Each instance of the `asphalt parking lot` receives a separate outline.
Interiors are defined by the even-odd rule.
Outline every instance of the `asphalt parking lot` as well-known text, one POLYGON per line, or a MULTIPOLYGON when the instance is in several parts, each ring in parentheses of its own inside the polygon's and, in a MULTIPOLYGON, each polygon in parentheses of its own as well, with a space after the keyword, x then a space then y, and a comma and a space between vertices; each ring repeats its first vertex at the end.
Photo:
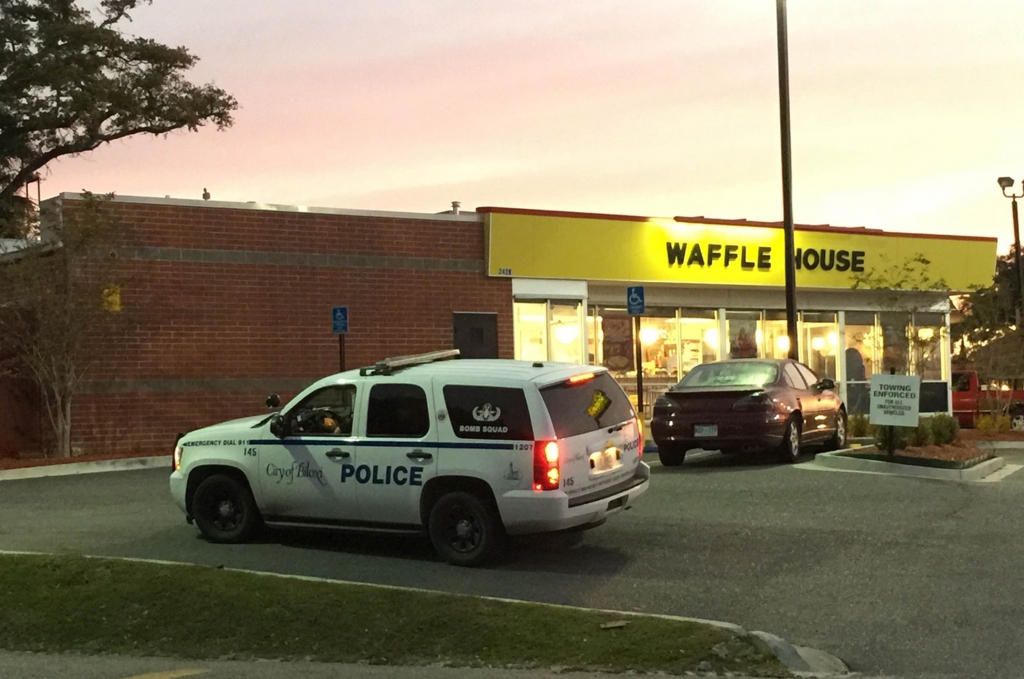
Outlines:
POLYGON ((0 482, 0 549, 152 558, 588 606, 684 615, 730 621, 832 652, 864 673, 924 677, 1017 677, 1024 662, 1024 582, 1017 576, 1024 558, 1024 470, 995 483, 961 484, 794 468, 710 454, 673 470, 654 464, 651 490, 636 507, 577 539, 548 538, 517 541, 501 563, 480 570, 457 569, 438 561, 425 538, 325 532, 273 533, 250 545, 223 546, 206 543, 184 520, 167 493, 167 471, 155 470, 0 482))

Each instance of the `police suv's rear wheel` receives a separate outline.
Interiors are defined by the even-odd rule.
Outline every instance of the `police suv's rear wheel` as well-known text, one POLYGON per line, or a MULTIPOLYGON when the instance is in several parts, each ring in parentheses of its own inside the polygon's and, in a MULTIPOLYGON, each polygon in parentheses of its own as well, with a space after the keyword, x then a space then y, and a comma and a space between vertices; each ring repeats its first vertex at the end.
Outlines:
POLYGON ((244 542, 251 537, 259 522, 258 511, 249 489, 239 481, 226 475, 216 474, 202 481, 196 490, 192 502, 192 512, 198 527, 206 538, 217 543, 237 543, 244 542))
POLYGON ((432 508, 428 521, 428 531, 435 550, 451 564, 461 566, 475 566, 482 563, 499 551, 504 535, 499 518, 478 496, 465 492, 452 492, 441 497, 432 508))

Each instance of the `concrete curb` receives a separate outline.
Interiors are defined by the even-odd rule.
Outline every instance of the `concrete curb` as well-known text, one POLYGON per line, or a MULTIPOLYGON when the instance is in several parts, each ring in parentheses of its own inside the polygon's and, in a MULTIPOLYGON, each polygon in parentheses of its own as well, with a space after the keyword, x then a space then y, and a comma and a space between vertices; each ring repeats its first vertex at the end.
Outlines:
POLYGON ((974 441, 976 447, 982 450, 1004 450, 1016 452, 1024 452, 1024 441, 974 441))
POLYGON ((46 465, 5 470, 0 470, 0 481, 5 481, 107 472, 124 471, 152 468, 170 468, 172 463, 172 457, 168 455, 159 456, 128 458, 72 463, 46 465))
POLYGON ((828 452, 815 455, 814 463, 820 467, 845 471, 893 475, 898 476, 960 482, 977 481, 1003 468, 1007 462, 1002 458, 996 457, 966 469, 942 469, 851 457, 841 455, 844 451, 828 452))
MULTIPOLYGON (((638 618, 643 617, 697 623, 728 630, 740 637, 749 637, 766 651, 772 653, 792 672, 800 676, 830 676, 850 673, 849 667, 839 658, 818 649, 796 646, 776 635, 759 631, 749 632, 740 626, 733 623, 681 616, 593 608, 505 598, 454 593, 437 590, 370 583, 242 569, 217 567, 224 571, 250 574, 267 577, 333 584, 341 584, 382 589, 436 594, 440 593, 506 603, 525 604, 560 609, 578 610, 612 614, 617 616, 638 618)), ((173 566, 212 567, 194 563, 125 557, 97 556, 78 554, 86 558, 102 560, 111 560, 173 566)), ((61 556, 56 554, 41 552, 0 550, 1 555, 61 556)))

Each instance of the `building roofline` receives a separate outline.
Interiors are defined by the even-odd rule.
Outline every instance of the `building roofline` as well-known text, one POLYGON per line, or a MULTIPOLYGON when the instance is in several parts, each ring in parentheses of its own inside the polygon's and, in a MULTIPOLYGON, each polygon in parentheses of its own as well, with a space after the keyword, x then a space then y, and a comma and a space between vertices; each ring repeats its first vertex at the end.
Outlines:
MULTIPOLYGON (((483 222, 483 215, 473 212, 454 214, 450 213, 426 213, 334 208, 250 202, 237 202, 159 197, 115 195, 112 201, 120 203, 217 209, 247 210, 352 216, 361 217, 378 217, 398 219, 467 222, 483 222)), ((56 200, 67 201, 82 200, 82 194, 75 192, 64 192, 42 202, 47 203, 56 200)))
MULTIPOLYGON (((636 222, 645 222, 655 219, 671 219, 676 222, 697 224, 770 228, 783 228, 782 222, 739 219, 728 219, 693 216, 658 217, 534 209, 486 206, 477 208, 477 213, 488 214, 507 214, 595 219, 636 222)), ((893 237, 924 238, 969 241, 998 242, 996 237, 969 236, 926 233, 893 232, 859 226, 853 227, 835 226, 828 224, 795 224, 796 231, 836 233, 893 237)))

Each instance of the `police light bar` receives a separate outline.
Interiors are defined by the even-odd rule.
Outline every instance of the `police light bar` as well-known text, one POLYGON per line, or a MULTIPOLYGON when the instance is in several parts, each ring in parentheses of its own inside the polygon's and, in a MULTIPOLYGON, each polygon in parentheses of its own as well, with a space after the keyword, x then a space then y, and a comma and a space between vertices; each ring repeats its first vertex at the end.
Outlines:
POLYGON ((373 374, 388 374, 397 369, 457 358, 461 355, 459 349, 452 349, 425 353, 421 354, 389 358, 383 360, 376 363, 373 370, 373 374))

